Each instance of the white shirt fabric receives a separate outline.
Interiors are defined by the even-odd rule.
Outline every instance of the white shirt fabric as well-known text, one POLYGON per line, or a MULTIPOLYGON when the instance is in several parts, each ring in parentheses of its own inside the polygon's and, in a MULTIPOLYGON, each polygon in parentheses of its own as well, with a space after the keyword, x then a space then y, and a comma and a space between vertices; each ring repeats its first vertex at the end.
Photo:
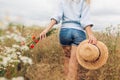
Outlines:
POLYGON ((61 28, 72 28, 80 30, 84 30, 86 26, 87 27, 89 25, 93 26, 93 24, 90 19, 90 5, 86 3, 86 2, 85 0, 81 0, 77 2, 78 1, 74 2, 76 1, 61 0, 58 0, 59 2, 57 9, 56 8, 55 13, 51 18, 51 19, 55 19, 57 22, 57 24, 61 22, 59 21, 62 21, 62 25, 61 28))

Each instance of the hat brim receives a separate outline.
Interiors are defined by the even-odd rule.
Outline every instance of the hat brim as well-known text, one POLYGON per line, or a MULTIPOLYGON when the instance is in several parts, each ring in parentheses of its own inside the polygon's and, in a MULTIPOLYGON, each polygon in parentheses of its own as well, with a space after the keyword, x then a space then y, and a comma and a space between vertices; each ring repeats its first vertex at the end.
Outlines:
MULTIPOLYGON (((78 61, 80 65, 87 69, 88 69, 92 70, 97 69, 103 66, 106 62, 108 58, 108 50, 105 44, 100 41, 99 42, 98 40, 96 45, 99 49, 101 53, 101 54, 98 60, 94 62, 86 62, 79 54, 80 51, 79 51, 84 44, 88 44, 88 40, 85 40, 79 44, 77 50, 76 54, 77 58, 78 61)), ((84 54, 84 53, 83 52, 83 54, 84 54)))

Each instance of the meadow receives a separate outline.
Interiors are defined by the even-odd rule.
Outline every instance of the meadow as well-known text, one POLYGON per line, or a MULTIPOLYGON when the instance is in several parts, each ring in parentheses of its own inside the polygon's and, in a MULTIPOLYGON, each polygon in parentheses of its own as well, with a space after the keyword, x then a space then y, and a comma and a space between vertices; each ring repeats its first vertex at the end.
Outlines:
MULTIPOLYGON (((64 56, 63 51, 59 43, 58 37, 59 32, 59 28, 56 28, 55 32, 53 33, 45 39, 42 39, 44 40, 38 42, 33 49, 29 49, 29 47, 27 46, 21 46, 21 42, 23 41, 26 43, 30 42, 32 40, 32 36, 38 37, 40 33, 44 28, 45 27, 31 26, 27 27, 23 25, 14 25, 10 24, 6 29, 0 29, 0 78, 1 76, 0 80, 16 80, 18 79, 16 78, 20 77, 22 78, 17 80, 20 80, 64 80, 64 76, 63 67, 64 56)), ((98 40, 102 41, 103 42, 107 45, 109 52, 109 56, 108 60, 106 64, 100 68, 96 70, 89 70, 85 69, 79 65, 79 75, 80 79, 78 80, 120 80, 120 35, 120 28, 119 24, 116 28, 116 26, 108 26, 104 32, 94 32, 94 34, 98 40)))

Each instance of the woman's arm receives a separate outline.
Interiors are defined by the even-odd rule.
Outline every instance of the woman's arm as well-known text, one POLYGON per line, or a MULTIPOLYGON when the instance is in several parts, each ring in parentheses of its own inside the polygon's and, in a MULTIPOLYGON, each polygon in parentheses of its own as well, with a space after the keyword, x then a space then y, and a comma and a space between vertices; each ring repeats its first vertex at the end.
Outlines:
POLYGON ((91 29, 91 26, 87 26, 85 29, 85 30, 88 36, 89 42, 89 43, 93 44, 97 44, 97 39, 95 38, 91 29))
POLYGON ((40 33, 40 40, 43 40, 41 39, 46 38, 46 33, 57 23, 55 19, 52 19, 47 28, 40 33))
POLYGON ((91 29, 91 28, 93 25, 93 24, 90 19, 90 3, 89 5, 90 0, 86 0, 87 2, 84 1, 82 9, 81 21, 81 25, 83 28, 83 30, 84 28, 88 36, 89 42, 89 43, 94 44, 98 43, 97 42, 97 39, 95 38, 91 29))
POLYGON ((41 39, 46 38, 46 33, 56 24, 60 23, 61 18, 62 20, 63 13, 62 2, 61 1, 63 0, 58 0, 58 4, 55 10, 55 12, 53 16, 51 17, 51 21, 47 28, 43 31, 40 33, 40 40, 43 40, 41 39))

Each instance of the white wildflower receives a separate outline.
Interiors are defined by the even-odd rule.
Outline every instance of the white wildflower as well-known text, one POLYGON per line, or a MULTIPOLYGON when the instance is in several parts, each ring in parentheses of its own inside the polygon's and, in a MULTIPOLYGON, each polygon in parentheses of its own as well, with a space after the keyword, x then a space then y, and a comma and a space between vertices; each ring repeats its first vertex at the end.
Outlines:
POLYGON ((2 65, 7 66, 8 62, 12 59, 9 57, 4 57, 2 63, 2 65))
POLYGON ((13 62, 18 62, 19 64, 20 60, 11 60, 8 62, 15 63, 13 62))
POLYGON ((0 42, 1 40, 3 43, 5 38, 1 36, 0 38, 0 42))
POLYGON ((4 77, 0 77, 0 80, 8 80, 4 77))
POLYGON ((13 38, 9 35, 4 36, 9 39, 11 38, 13 38))
POLYGON ((11 53, 16 51, 16 49, 15 48, 5 47, 6 51, 6 53, 11 53))
POLYGON ((16 52, 17 55, 21 55, 21 53, 20 52, 16 52))
POLYGON ((12 80, 24 80, 24 77, 15 77, 17 78, 12 78, 12 80))
POLYGON ((21 56, 20 58, 26 65, 26 63, 31 64, 32 64, 32 59, 24 56, 21 56))
POLYGON ((19 42, 27 40, 23 37, 18 35, 16 35, 12 38, 15 40, 16 40, 16 42, 19 42))
POLYGON ((15 44, 11 46, 14 48, 20 48, 20 46, 15 44))
POLYGON ((25 45, 23 46, 21 46, 21 50, 25 51, 29 50, 29 47, 25 45))
POLYGON ((13 52, 15 53, 13 53, 7 56, 10 57, 13 59, 17 59, 17 53, 13 52))
POLYGON ((23 41, 26 42, 26 39, 25 38, 21 36, 20 38, 22 42, 23 41))

